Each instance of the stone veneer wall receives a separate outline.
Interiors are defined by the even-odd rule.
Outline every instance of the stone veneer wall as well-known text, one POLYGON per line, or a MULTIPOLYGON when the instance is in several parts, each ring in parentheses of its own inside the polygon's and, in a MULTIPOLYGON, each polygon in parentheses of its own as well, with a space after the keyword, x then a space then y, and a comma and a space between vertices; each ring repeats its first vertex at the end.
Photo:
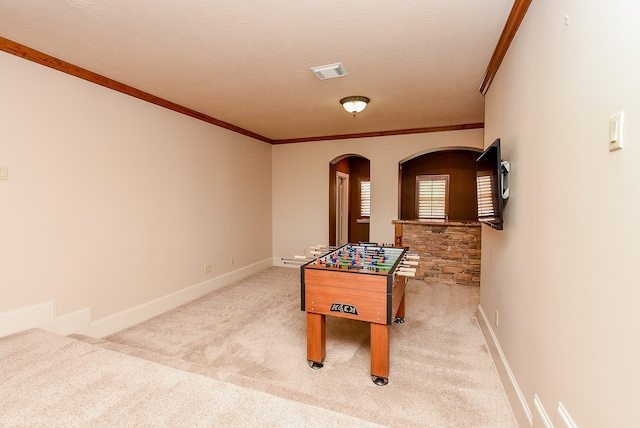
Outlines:
POLYGON ((481 227, 479 223, 450 222, 441 224, 399 220, 394 222, 396 226, 396 244, 403 246, 420 255, 419 265, 416 274, 416 278, 451 283, 480 286, 481 248, 481 227))

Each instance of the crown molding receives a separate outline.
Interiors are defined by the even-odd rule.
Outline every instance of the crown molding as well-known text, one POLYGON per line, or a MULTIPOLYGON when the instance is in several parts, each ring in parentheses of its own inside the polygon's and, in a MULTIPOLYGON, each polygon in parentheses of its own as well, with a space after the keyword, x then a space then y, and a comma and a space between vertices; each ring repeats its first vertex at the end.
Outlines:
POLYGON ((59 59, 4 38, 0 36, 0 50, 5 52, 56 70, 145 101, 197 119, 267 143, 271 143, 270 139, 234 125, 217 119, 140 90, 59 59))
POLYGON ((441 132, 463 130, 484 128, 484 122, 480 122, 478 123, 474 123, 455 125, 440 126, 417 128, 396 130, 384 131, 378 131, 362 133, 323 136, 276 140, 272 140, 272 144, 276 145, 281 144, 287 144, 307 142, 350 139, 359 138, 380 137, 384 136, 401 135, 423 133, 441 132))
POLYGON ((497 72, 507 52, 512 41, 515 36, 524 17, 530 5, 532 0, 515 0, 515 1, 506 23, 482 80, 478 90, 482 95, 486 95, 497 72))
POLYGON ((475 123, 429 127, 371 132, 351 134, 333 135, 274 140, 177 104, 88 70, 4 38, 0 36, 0 50, 27 60, 119 92, 159 106, 232 131, 273 145, 299 143, 306 142, 351 139, 388 136, 451 131, 483 128, 485 123, 475 123))

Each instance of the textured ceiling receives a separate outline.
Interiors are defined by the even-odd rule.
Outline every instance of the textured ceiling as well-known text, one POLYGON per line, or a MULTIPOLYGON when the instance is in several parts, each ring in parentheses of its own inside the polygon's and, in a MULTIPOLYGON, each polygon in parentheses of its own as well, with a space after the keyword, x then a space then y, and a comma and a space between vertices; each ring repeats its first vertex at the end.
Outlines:
POLYGON ((387 0, 173 0, 155 1, 133 0, 0 0, 0 36, 159 97, 273 140, 279 140, 457 125, 484 122, 484 100, 478 88, 513 4, 513 0, 406 0, 402 2, 387 0), (363 95, 372 99, 365 111, 354 118, 342 109, 338 101, 348 95, 363 95), (341 62, 349 73, 346 77, 320 81, 309 67, 341 62))

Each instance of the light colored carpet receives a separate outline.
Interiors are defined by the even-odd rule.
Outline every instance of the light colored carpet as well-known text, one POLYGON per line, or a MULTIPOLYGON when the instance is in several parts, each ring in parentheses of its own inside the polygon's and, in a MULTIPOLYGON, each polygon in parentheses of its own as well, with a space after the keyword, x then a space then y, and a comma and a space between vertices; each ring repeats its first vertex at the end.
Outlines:
POLYGON ((40 330, 35 329, 0 338, 0 427, 191 427, 259 427, 304 426, 313 427, 342 426, 372 427, 371 423, 313 406, 289 400, 130 356, 87 343, 40 330))
POLYGON ((331 317, 327 318, 327 353, 324 368, 315 371, 308 367, 306 359, 306 314, 300 310, 300 274, 298 269, 273 267, 150 320, 107 337, 104 346, 173 367, 190 371, 297 402, 317 406, 352 417, 387 426, 464 427, 517 427, 516 422, 475 316, 479 298, 478 287, 409 281, 406 299, 406 323, 392 326, 390 337, 390 367, 389 384, 382 387, 374 385, 369 375, 369 327, 367 323, 331 317))

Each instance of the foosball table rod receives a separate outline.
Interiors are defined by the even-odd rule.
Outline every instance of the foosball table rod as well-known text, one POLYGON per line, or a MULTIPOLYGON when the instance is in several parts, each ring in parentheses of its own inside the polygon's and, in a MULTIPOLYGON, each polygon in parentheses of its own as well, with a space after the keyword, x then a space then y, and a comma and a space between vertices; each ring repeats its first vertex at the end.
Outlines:
POLYGON ((407 271, 398 271, 394 273, 398 276, 409 277, 415 277, 416 275, 416 273, 415 272, 407 271))
POLYGON ((281 258, 284 264, 290 264, 301 265, 313 260, 315 260, 319 257, 323 256, 329 253, 336 248, 324 245, 317 245, 310 247, 310 255, 294 255, 293 258, 281 258))
POLYGON ((308 262, 315 259, 315 257, 310 256, 298 255, 294 255, 293 258, 281 258, 281 259, 284 263, 285 264, 296 264, 300 265, 308 262))

